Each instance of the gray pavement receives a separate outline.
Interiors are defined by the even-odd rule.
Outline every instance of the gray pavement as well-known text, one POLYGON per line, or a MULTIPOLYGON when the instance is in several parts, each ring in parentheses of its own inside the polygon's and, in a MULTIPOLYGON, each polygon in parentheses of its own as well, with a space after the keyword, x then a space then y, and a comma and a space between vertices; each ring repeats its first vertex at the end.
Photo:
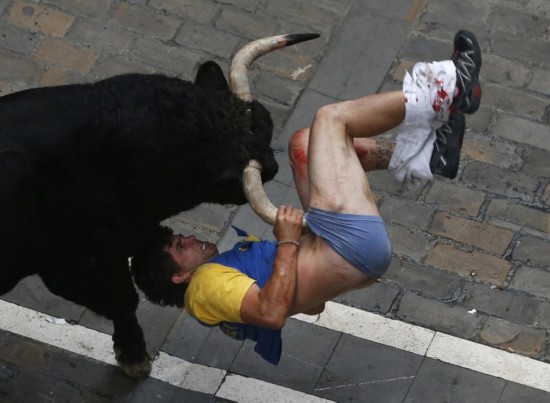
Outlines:
MULTIPOLYGON (((213 58, 226 69, 233 52, 248 40, 279 33, 320 32, 322 38, 263 57, 252 71, 254 95, 271 110, 277 126, 274 142, 281 168, 277 178, 265 187, 274 203, 298 203, 286 155, 286 143, 295 129, 309 126, 315 109, 322 104, 400 87, 404 71, 420 60, 449 59, 454 32, 464 27, 476 33, 483 51, 482 106, 476 114, 468 117, 460 170, 456 180, 437 178, 422 191, 399 193, 387 172, 369 173, 370 184, 382 199, 380 207, 394 246, 394 262, 382 280, 369 288, 347 294, 333 301, 339 306, 368 313, 524 358, 547 369, 550 364, 550 41, 550 2, 546 0, 394 0, 282 1, 252 0, 129 0, 66 0, 36 1, 0 0, 0 95, 31 87, 94 80, 124 72, 159 72, 191 79, 199 63, 213 58)), ((550 378, 537 387, 368 340, 341 329, 331 329, 292 318, 284 332, 284 354, 277 368, 258 360, 248 343, 236 343, 216 330, 201 327, 179 310, 154 306, 142 300, 139 313, 150 351, 235 374, 333 401, 384 402, 550 402, 550 378)), ((173 385, 153 377, 139 382, 128 379, 115 367, 6 330, 0 330, 0 401, 26 402, 51 401, 250 401, 173 385)), ((271 229, 245 208, 205 205, 167 220, 166 224, 183 233, 198 232, 224 250, 237 239, 229 227, 232 223, 262 237, 272 238, 271 229)), ((2 299, 109 334, 111 324, 89 311, 50 295, 37 278, 28 278, 2 299)))

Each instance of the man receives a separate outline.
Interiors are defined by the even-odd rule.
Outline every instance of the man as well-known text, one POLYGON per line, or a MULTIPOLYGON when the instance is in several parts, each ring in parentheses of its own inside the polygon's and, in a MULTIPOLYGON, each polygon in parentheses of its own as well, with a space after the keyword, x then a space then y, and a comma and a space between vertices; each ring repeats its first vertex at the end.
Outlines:
POLYGON ((281 354, 280 330, 288 317, 296 313, 317 314, 323 311, 325 302, 347 291, 364 287, 383 275, 391 262, 392 248, 364 171, 393 167, 397 181, 416 186, 432 174, 417 173, 425 167, 450 178, 456 175, 464 130, 464 113, 474 113, 479 106, 480 90, 478 77, 481 64, 480 49, 474 34, 462 30, 455 35, 453 61, 417 65, 404 82, 404 90, 374 95, 321 107, 316 113, 311 129, 301 129, 290 140, 289 155, 296 186, 310 232, 302 233, 303 211, 289 206, 278 207, 274 229, 275 242, 263 241, 249 237, 229 251, 218 255, 215 244, 173 234, 167 230, 138 255, 133 257, 132 268, 137 284, 154 303, 182 306, 203 325, 218 325, 228 334, 239 339, 248 338, 256 341, 256 351, 269 361, 276 364, 281 354), (377 143, 372 137, 400 126, 396 146, 377 143), (433 121, 450 112, 449 122, 436 131, 430 129, 433 121))

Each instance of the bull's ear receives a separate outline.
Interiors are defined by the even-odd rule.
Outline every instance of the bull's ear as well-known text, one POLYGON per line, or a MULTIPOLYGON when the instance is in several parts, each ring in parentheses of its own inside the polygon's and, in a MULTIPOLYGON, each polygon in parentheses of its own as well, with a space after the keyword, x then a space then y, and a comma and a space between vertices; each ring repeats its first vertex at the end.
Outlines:
POLYGON ((221 93, 229 93, 229 87, 226 79, 220 66, 213 61, 209 61, 202 64, 199 68, 194 82, 203 89, 208 95, 213 96, 218 95, 221 93))

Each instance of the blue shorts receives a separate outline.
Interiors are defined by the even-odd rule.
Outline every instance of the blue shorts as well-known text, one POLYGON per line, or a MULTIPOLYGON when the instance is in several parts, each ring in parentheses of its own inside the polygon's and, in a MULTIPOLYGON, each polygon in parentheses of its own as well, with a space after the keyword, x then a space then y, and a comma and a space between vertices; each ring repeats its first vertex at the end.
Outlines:
POLYGON ((377 216, 329 212, 316 208, 310 208, 305 215, 306 222, 313 233, 325 240, 329 245, 349 263, 368 276, 377 278, 382 276, 389 267, 392 256, 392 247, 382 218, 377 216))

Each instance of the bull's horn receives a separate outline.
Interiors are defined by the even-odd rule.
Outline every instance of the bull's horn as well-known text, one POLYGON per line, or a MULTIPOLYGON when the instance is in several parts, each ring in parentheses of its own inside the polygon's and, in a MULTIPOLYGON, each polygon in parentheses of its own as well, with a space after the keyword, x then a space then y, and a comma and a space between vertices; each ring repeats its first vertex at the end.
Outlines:
MULTIPOLYGON (((264 221, 273 226, 275 225, 277 209, 268 198, 263 187, 261 176, 261 171, 262 167, 260 163, 252 159, 245 168, 243 172, 243 184, 245 196, 254 212, 264 221)), ((305 218, 302 224, 305 229, 306 226, 305 218)))
POLYGON ((251 102, 253 98, 250 90, 247 73, 252 63, 258 58, 274 50, 289 46, 321 36, 315 33, 305 33, 303 34, 291 34, 274 36, 252 41, 239 50, 235 55, 231 64, 229 76, 229 86, 232 92, 238 96, 242 100, 246 102, 251 102))

